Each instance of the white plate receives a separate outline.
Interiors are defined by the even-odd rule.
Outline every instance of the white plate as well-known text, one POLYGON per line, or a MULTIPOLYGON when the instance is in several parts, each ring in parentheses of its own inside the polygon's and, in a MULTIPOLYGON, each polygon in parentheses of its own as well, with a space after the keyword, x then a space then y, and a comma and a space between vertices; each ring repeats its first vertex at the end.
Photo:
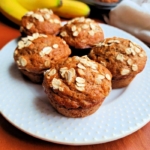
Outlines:
POLYGON ((81 1, 91 6, 94 6, 98 8, 104 10, 102 9, 106 10, 105 9, 109 10, 117 6, 122 0, 117 1, 119 2, 109 3, 105 2, 101 2, 97 0, 83 0, 81 1))
MULTIPOLYGON (((41 85, 34 84, 30 82, 25 80, 17 69, 14 63, 13 56, 13 52, 16 46, 17 39, 11 41, 4 47, 0 53, 0 62, 1 66, 0 71, 0 110, 2 114, 8 121, 21 130, 28 134, 43 140, 61 144, 74 145, 86 145, 93 144, 102 143, 115 140, 121 138, 130 134, 141 128, 143 126, 150 121, 150 94, 150 60, 148 59, 146 66, 143 72, 138 75, 128 87, 112 91, 98 111, 92 115, 84 118, 79 118, 75 119, 71 118, 67 118, 59 114, 51 107, 43 90, 41 85)), ((113 27, 106 25, 102 24, 101 26, 103 29, 106 37, 118 36, 119 37, 127 38, 137 43, 142 46, 147 53, 148 57, 150 57, 150 50, 147 46, 137 39, 129 34, 123 31, 113 27)))

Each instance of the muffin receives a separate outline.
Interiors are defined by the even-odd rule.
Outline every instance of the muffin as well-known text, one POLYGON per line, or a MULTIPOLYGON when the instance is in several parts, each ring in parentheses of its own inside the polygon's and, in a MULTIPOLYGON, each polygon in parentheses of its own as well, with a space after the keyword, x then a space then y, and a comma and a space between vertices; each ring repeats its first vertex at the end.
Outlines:
POLYGON ((113 37, 111 38, 107 38, 102 42, 99 43, 95 46, 92 49, 88 56, 93 60, 104 65, 105 67, 109 69, 112 74, 112 88, 117 88, 126 87, 134 78, 134 77, 144 69, 147 59, 146 53, 145 52, 140 46, 133 42, 128 39, 121 38, 117 37, 113 37))
POLYGON ((49 70, 47 70, 44 74, 43 86, 45 91, 48 96, 50 104, 61 114, 68 117, 74 117, 72 118, 80 117, 84 117, 93 114, 100 106, 106 97, 107 97, 111 90, 111 78, 112 76, 109 70, 100 64, 91 60, 86 56, 78 57, 80 56, 72 56, 74 57, 69 57, 63 64, 55 66, 49 70))
POLYGON ((38 83, 42 82, 43 80, 43 72, 48 69, 54 65, 58 64, 66 60, 70 54, 71 52, 70 48, 69 47, 64 40, 59 37, 58 37, 51 35, 47 35, 35 33, 31 36, 28 36, 24 38, 21 39, 18 43, 18 45, 14 52, 14 59, 18 67, 22 73, 26 76, 32 81, 38 83))
POLYGON ((34 34, 32 33, 37 33, 53 35, 57 35, 59 33, 61 26, 61 22, 59 17, 55 14, 54 14, 52 10, 46 9, 38 9, 34 11, 30 11, 23 16, 21 20, 21 22, 20 31, 23 36, 30 35, 34 34))
POLYGON ((75 18, 69 21, 61 28, 60 35, 67 43, 71 48, 75 48, 75 50, 79 52, 88 48, 90 48, 95 44, 103 40, 104 38, 104 34, 102 29, 98 23, 91 19, 82 17, 78 17, 80 18, 75 18))

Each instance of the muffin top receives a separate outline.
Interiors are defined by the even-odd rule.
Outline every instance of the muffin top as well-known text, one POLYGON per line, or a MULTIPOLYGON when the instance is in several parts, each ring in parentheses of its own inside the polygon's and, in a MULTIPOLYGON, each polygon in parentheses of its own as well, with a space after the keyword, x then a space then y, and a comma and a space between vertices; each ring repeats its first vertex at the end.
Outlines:
POLYGON ((51 95, 57 95, 56 102, 57 103, 66 108, 88 108, 99 103, 99 102, 104 100, 104 99, 109 93, 111 89, 111 78, 112 76, 108 69, 103 66, 100 64, 91 60, 86 56, 78 57, 79 56, 75 56, 69 58, 62 64, 52 68, 44 73, 44 80, 43 85, 45 90, 49 90, 51 91, 51 95))
POLYGON ((20 38, 22 39, 18 42, 18 45, 14 52, 14 57, 15 61, 18 66, 19 69, 24 69, 30 72, 37 73, 39 73, 51 67, 51 66, 61 62, 68 58, 68 57, 71 53, 71 51, 70 49, 64 40, 58 37, 51 35, 47 35, 35 33, 31 36, 28 36, 24 38, 20 38))
POLYGON ((68 44, 69 45, 76 48, 83 49, 92 47, 95 44, 103 40, 104 38, 104 34, 102 29, 98 23, 91 19, 82 17, 78 17, 80 18, 75 18, 67 22, 68 23, 64 25, 61 30, 60 35, 68 44))
POLYGON ((46 9, 38 9, 34 11, 30 11, 23 16, 21 22, 20 32, 25 33, 27 35, 32 35, 34 33, 40 33, 54 35, 58 34, 61 27, 61 22, 59 17, 55 14, 54 14, 52 10, 46 9))
POLYGON ((88 56, 92 59, 102 64, 107 68, 109 69, 112 74, 114 80, 115 79, 119 79, 123 77, 121 76, 126 76, 130 75, 133 76, 138 73, 142 71, 145 65, 147 58, 145 51, 138 45, 135 43, 127 39, 117 37, 113 37, 111 38, 107 38, 102 42, 98 43, 97 45, 93 47, 88 56))

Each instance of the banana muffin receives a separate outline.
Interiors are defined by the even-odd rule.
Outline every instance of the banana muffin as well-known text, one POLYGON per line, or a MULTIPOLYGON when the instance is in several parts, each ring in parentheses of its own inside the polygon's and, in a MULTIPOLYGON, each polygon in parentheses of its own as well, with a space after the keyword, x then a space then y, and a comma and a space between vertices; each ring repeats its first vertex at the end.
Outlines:
POLYGON ((145 51, 137 44, 128 39, 121 38, 117 37, 113 37, 111 38, 107 38, 102 42, 99 43, 95 46, 92 49, 88 56, 93 60, 102 64, 107 68, 109 69, 112 74, 112 88, 119 88, 127 86, 134 78, 134 77, 144 69, 147 59, 147 57, 145 51))
POLYGON ((80 56, 72 56, 74 57, 69 57, 63 64, 59 65, 56 66, 48 70, 44 73, 43 87, 45 91, 48 96, 50 103, 59 113, 65 116, 70 117, 76 118, 77 117, 84 117, 93 114, 100 106, 106 97, 107 97, 111 90, 111 80, 112 76, 110 72, 107 68, 96 62, 91 60, 86 56, 78 57, 80 56))
POLYGON ((79 18, 75 18, 69 21, 61 28, 60 35, 67 43, 69 46, 76 49, 76 51, 87 50, 87 49, 92 47, 95 44, 103 40, 104 38, 104 34, 102 29, 98 23, 91 19, 82 17, 77 17, 79 18))
POLYGON ((52 67, 52 66, 62 62, 66 60, 71 53, 71 51, 69 47, 64 40, 59 37, 54 36, 52 35, 48 35, 35 33, 31 36, 28 36, 24 38, 20 38, 22 39, 18 42, 18 45, 14 52, 14 59, 18 67, 22 73, 26 76, 32 81, 38 83, 42 82, 43 80, 43 72, 48 69, 52 67))
POLYGON ((34 11, 30 11, 25 14, 22 18, 21 22, 20 31, 23 36, 29 35, 33 35, 31 34, 35 33, 48 34, 53 35, 57 35, 59 33, 61 26, 61 21, 59 17, 55 14, 54 15, 53 11, 45 8, 46 9, 38 9, 34 11))

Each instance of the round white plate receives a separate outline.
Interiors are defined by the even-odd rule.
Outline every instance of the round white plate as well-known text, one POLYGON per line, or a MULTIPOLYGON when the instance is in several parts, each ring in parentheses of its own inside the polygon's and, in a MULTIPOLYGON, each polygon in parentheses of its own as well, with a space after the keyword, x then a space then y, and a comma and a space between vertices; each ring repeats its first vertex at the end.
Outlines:
MULTIPOLYGON (((111 92, 97 112, 90 116, 83 118, 68 118, 61 115, 56 112, 50 105, 41 85, 34 84, 24 79, 16 67, 14 63, 13 56, 13 52, 16 47, 17 43, 17 39, 16 39, 9 42, 0 52, 0 62, 1 66, 0 71, 0 110, 2 114, 8 121, 21 130, 28 134, 43 140, 61 144, 74 145, 86 145, 93 144, 102 143, 115 140, 121 138, 130 134, 141 128, 143 126, 150 121, 150 64, 150 60, 148 59, 145 69, 138 75, 136 77, 128 87, 120 89, 112 90, 111 92)), ((107 25, 101 24, 101 26, 103 29, 106 37, 118 36, 119 37, 127 38, 141 45, 143 49, 147 52, 148 58, 150 57, 150 49, 144 44, 136 38, 129 34, 123 31, 113 27, 107 25)))

